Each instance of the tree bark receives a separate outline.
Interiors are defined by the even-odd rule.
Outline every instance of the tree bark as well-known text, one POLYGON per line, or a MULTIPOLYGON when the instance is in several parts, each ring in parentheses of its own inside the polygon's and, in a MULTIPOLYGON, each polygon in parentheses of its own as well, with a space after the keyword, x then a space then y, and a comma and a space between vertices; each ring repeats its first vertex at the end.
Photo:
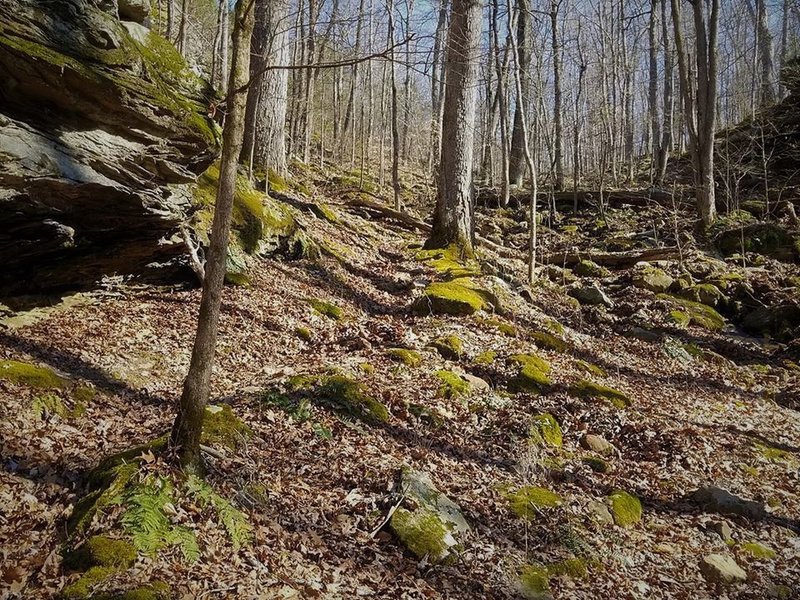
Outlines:
POLYGON ((515 108, 511 143, 509 169, 509 179, 511 184, 515 186, 522 186, 526 165, 524 150, 524 139, 522 122, 523 112, 528 110, 530 95, 531 46, 530 19, 530 0, 517 0, 517 26, 516 39, 518 59, 517 67, 520 71, 522 96, 516 104, 515 108))
MULTIPOLYGON (((210 392, 210 383, 215 351, 227 256, 238 161, 243 139, 247 93, 235 92, 229 101, 227 117, 223 134, 223 147, 217 196, 196 335, 190 364, 170 438, 170 447, 180 466, 189 474, 202 474, 203 468, 200 446, 203 421, 210 392)), ((229 85, 230 90, 238 90, 247 83, 250 58, 250 41, 254 24, 254 0, 239 0, 236 6, 233 36, 233 61, 229 85)))
POLYGON ((428 248, 446 247, 454 244, 466 256, 474 256, 473 241, 473 221, 471 192, 472 184, 473 148, 476 101, 477 55, 481 30, 482 6, 480 0, 452 0, 451 20, 445 66, 446 84, 439 182, 432 233, 426 244, 428 248))
POLYGON ((561 0, 552 0, 550 14, 553 57, 554 114, 554 144, 555 148, 554 165, 555 171, 554 190, 561 192, 564 188, 563 139, 561 68, 561 44, 558 23, 558 16, 561 0))
POLYGON ((285 0, 255 0, 255 27, 252 40, 250 72, 253 82, 248 91, 246 119, 246 137, 242 153, 242 161, 249 161, 252 156, 253 163, 265 171, 272 170, 280 176, 285 177, 287 173, 286 150, 286 118, 288 99, 288 71, 284 69, 275 69, 263 72, 266 65, 284 65, 290 62, 289 28, 287 22, 289 15, 289 3, 285 0))

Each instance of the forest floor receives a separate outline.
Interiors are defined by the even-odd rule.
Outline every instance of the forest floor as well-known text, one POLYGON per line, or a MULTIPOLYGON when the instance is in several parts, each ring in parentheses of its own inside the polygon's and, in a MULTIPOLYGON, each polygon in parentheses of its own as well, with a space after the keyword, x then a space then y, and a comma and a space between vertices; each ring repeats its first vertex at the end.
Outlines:
MULTIPOLYGON (((578 556, 588 570, 550 571, 549 588, 553 598, 800 598, 800 499, 797 494, 800 462, 800 414, 773 400, 800 377, 782 345, 744 336, 728 325, 719 332, 668 323, 669 302, 631 284, 631 266, 579 279, 601 285, 614 307, 580 305, 566 294, 564 282, 542 281, 526 289, 524 261, 485 255, 488 274, 473 277, 502 298, 502 315, 414 315, 409 307, 441 273, 417 257, 421 235, 338 202, 332 193, 328 200, 339 222, 303 215, 310 234, 330 249, 318 260, 262 260, 249 287, 226 287, 211 403, 229 406, 249 429, 235 448, 214 445, 206 481, 247 514, 254 540, 237 550, 196 511, 174 516, 197 533, 201 559, 187 563, 177 547, 140 558, 113 582, 167 581, 177 598, 517 598, 523 593, 519 580, 526 564, 553 565, 578 556), (433 565, 406 550, 383 524, 396 499, 390 493, 403 465, 428 473, 436 487, 459 505, 471 527, 454 561, 433 565), (333 370, 357 380, 390 411, 387 421, 372 425, 346 416, 328 404, 291 395, 289 379, 333 370), (551 384, 538 393, 508 391, 515 370, 508 357, 533 352, 549 362, 551 384), (719 514, 690 500, 693 491, 713 484, 764 508, 745 515, 719 514), (519 517, 511 508, 508 493, 534 484, 558 493, 560 504, 519 517), (746 572, 747 582, 715 586, 704 577, 700 562, 712 553, 732 557, 746 572), (602 505, 614 490, 624 490, 642 500, 642 519, 626 527, 610 522, 602 505), (548 412, 563 430, 563 446, 538 445, 529 435, 534 418, 548 412), (582 379, 616 389, 632 401, 626 408, 573 390, 582 379), (436 372, 446 370, 466 375, 467 391, 449 394, 436 372), (451 334, 463 340, 462 351, 445 359, 430 343, 451 334), (388 348, 416 349, 423 361, 414 367, 393 359, 388 348), (606 456, 585 447, 585 434, 601 436, 614 446, 606 456), (316 298, 342 309, 325 315, 310 305, 316 298)), ((0 597, 49 598, 78 577, 61 567, 66 520, 80 494, 83 475, 107 455, 153 439, 168 431, 188 365, 200 295, 199 289, 111 286, 0 330, 0 359, 42 364, 97 391, 80 416, 41 407, 41 390, 0 379, 0 597)), ((543 230, 543 247, 587 250, 612 236, 589 210, 543 230)), ((627 208, 612 209, 607 219, 619 232, 671 229, 670 212, 653 207, 647 214, 627 208)), ((688 249, 683 260, 732 272, 741 268, 688 249)), ((769 262, 746 276, 798 275, 797 266, 769 262)), ((485 236, 491 233, 486 211, 479 217, 485 236)))

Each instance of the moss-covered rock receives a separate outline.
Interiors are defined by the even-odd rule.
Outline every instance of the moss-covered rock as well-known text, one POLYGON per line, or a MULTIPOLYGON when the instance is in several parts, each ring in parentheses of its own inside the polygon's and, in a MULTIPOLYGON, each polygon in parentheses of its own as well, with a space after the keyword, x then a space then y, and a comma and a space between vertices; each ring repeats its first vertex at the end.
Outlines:
POLYGON ((211 405, 207 406, 203 422, 202 442, 209 445, 222 445, 232 449, 235 449, 252 434, 251 429, 237 417, 229 405, 211 405))
POLYGON ((478 365, 490 365, 496 360, 497 356, 497 352, 492 350, 488 350, 481 353, 476 356, 473 362, 478 365))
POLYGON ((64 389, 68 387, 69 381, 55 373, 52 369, 23 362, 14 360, 5 360, 0 362, 0 379, 9 381, 15 384, 24 385, 31 387, 45 389, 64 389))
POLYGON ((581 277, 607 277, 611 275, 611 272, 607 269, 590 260, 581 260, 574 268, 574 272, 581 277))
POLYGON ((451 280, 459 278, 477 277, 481 275, 481 269, 479 264, 472 258, 463 256, 457 246, 453 245, 443 249, 429 249, 421 250, 416 253, 416 259, 435 269, 441 275, 447 279, 451 280))
POLYGON ((504 335, 511 337, 517 337, 518 333, 517 328, 512 325, 497 318, 489 318, 480 320, 481 323, 495 329, 504 335))
POLYGON ((691 322, 691 317, 685 312, 676 309, 674 310, 670 310, 667 316, 668 321, 674 323, 677 327, 682 328, 688 327, 691 322))
POLYGON ((632 281, 634 286, 657 293, 661 293, 665 292, 672 286, 674 282, 673 278, 660 268, 647 264, 637 268, 634 272, 632 281))
POLYGON ((548 570, 544 565, 532 564, 524 566, 520 575, 520 590, 523 596, 528 600, 552 600, 549 584, 549 574, 548 570))
POLYGON ((484 289, 477 287, 469 278, 460 278, 453 281, 432 283, 427 286, 422 296, 416 300, 412 307, 413 312, 418 315, 441 314, 460 316, 470 315, 484 309, 492 308, 494 295, 484 289))
POLYGON ((459 360, 463 353, 463 341, 457 335, 447 335, 436 339, 430 343, 430 347, 434 349, 444 358, 450 360, 459 360))
POLYGON ((721 252, 727 256, 736 253, 743 253, 752 252, 768 256, 780 261, 791 262, 798 258, 798 250, 796 246, 796 236, 786 228, 776 223, 751 223, 740 227, 723 231, 715 237, 714 242, 721 252))
POLYGON ((622 527, 629 527, 634 525, 641 520, 643 511, 640 500, 636 497, 622 490, 615 490, 608 498, 612 515, 616 524, 622 527))
POLYGON ((548 376, 550 370, 550 365, 545 360, 538 356, 533 354, 518 354, 510 357, 509 361, 519 367, 517 374, 509 380, 508 385, 509 390, 513 392, 523 392, 540 393, 552 384, 548 376))
POLYGON ((386 351, 388 357, 409 367, 418 367, 422 362, 422 357, 418 351, 405 348, 391 348, 386 351))
POLYGON ((619 391, 612 388, 595 383, 588 380, 581 380, 570 387, 570 393, 579 398, 595 398, 604 399, 610 401, 616 408, 626 408, 632 404, 632 400, 626 395, 619 391))
POLYGON ((119 570, 114 567, 94 566, 83 573, 77 581, 64 587, 61 593, 61 597, 65 600, 87 600, 92 597, 92 592, 101 584, 112 575, 119 570))
POLYGON ((586 561, 581 558, 571 558, 547 565, 547 572, 553 577, 566 577, 574 579, 582 579, 587 576, 588 572, 586 561))
POLYGON ((137 558, 137 552, 135 547, 127 541, 102 535, 91 536, 81 547, 66 553, 64 563, 65 567, 71 570, 84 571, 96 566, 122 569, 130 567, 137 558))
POLYGON ((307 301, 315 312, 321 315, 329 318, 335 321, 341 321, 344 317, 344 311, 339 307, 332 303, 316 298, 308 298, 307 301))
POLYGON ((441 383, 437 391, 437 396, 448 399, 456 398, 466 396, 470 393, 471 387, 469 383, 458 374, 452 371, 444 370, 438 370, 435 374, 441 383))
POLYGON ((310 342, 313 338, 313 332, 308 327, 302 326, 297 326, 295 329, 295 335, 302 340, 306 342, 310 342))
POLYGON ((601 367, 592 363, 582 360, 577 360, 575 363, 576 367, 585 372, 600 378, 604 378, 608 376, 607 372, 601 367))
POLYGON ((757 542, 746 542, 741 544, 739 548, 741 552, 750 557, 757 560, 769 560, 774 559, 777 555, 774 550, 757 542))
POLYGON ((531 337, 532 341, 539 347, 551 350, 560 353, 565 353, 569 351, 570 347, 568 343, 552 334, 547 332, 532 332, 531 337))
POLYGON ((419 558, 427 557, 431 563, 450 562, 462 545, 462 536, 468 532, 470 528, 457 504, 436 488, 427 474, 403 467, 400 476, 398 490, 407 501, 407 507, 398 508, 390 519, 389 525, 401 542, 419 558))
POLYGON ((725 319, 712 307, 680 297, 664 294, 660 294, 659 298, 665 300, 678 307, 682 313, 689 317, 690 323, 709 330, 716 331, 721 330, 725 325, 725 319))
POLYGON ((585 464, 593 471, 599 473, 605 473, 610 472, 611 468, 610 464, 606 461, 600 458, 596 457, 584 457, 581 461, 585 464))
POLYGON ((347 416, 354 417, 368 424, 381 424, 387 422, 390 417, 388 408, 380 401, 370 395, 363 384, 347 376, 335 374, 327 375, 297 376, 290 379, 288 383, 290 390, 303 395, 313 402, 319 403, 347 416))
POLYGON ((557 494, 545 488, 533 486, 525 486, 513 491, 506 492, 506 497, 509 502, 511 509, 518 517, 533 520, 538 514, 540 510, 545 509, 559 507, 562 503, 562 498, 557 494))
POLYGON ((533 444, 541 446, 549 446, 557 448, 562 447, 563 443, 562 431, 558 422, 552 414, 544 413, 534 417, 530 430, 529 439, 533 444))
POLYGON ((726 299, 724 293, 716 286, 710 283, 700 283, 683 290, 680 295, 690 301, 712 307, 716 307, 726 299))

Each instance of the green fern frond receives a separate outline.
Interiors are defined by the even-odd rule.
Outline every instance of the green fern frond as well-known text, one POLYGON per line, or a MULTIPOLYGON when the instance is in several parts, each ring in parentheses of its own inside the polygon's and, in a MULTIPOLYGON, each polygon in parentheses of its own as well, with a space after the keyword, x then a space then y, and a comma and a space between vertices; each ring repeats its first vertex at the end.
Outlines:
POLYGON ((231 539, 234 550, 238 550, 241 546, 249 544, 252 540, 253 532, 252 527, 248 521, 246 515, 239 510, 229 501, 215 492, 211 486, 198 477, 192 476, 187 481, 187 488, 190 494, 196 497, 202 507, 211 506, 217 513, 221 522, 231 539))

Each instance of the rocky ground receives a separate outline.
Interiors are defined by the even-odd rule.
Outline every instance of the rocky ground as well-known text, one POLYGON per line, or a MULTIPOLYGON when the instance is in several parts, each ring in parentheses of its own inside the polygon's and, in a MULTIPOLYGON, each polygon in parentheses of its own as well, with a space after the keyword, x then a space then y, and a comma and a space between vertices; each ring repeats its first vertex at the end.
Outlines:
MULTIPOLYGON (((450 254, 420 252, 421 234, 329 196, 324 206, 319 195, 293 203, 308 235, 323 250, 320 258, 260 260, 248 286, 226 288, 206 443, 209 486, 168 487, 168 468, 153 446, 128 454, 127 490, 87 515, 75 506, 86 490, 86 473, 108 455, 158 438, 168 430, 188 362, 200 291, 110 284, 101 291, 71 298, 67 305, 14 317, 0 331, 0 503, 0 596, 15 598, 83 597, 159 583, 146 592, 181 598, 598 598, 800 598, 800 501, 797 497, 800 436, 796 391, 800 372, 790 316, 765 318, 771 339, 749 337, 737 328, 758 308, 750 300, 775 308, 796 292, 797 265, 745 252, 726 261, 699 251, 694 240, 676 235, 674 212, 656 206, 611 208, 603 224, 593 209, 544 221, 542 254, 553 261, 529 288, 523 261, 486 252, 478 265, 450 254), (92 575, 61 552, 108 532, 139 549, 126 558, 129 545, 91 560, 92 575), (661 245, 680 247, 677 257, 608 267, 583 260, 593 252, 634 252, 661 245), (553 257, 579 252, 582 263, 553 257)), ((517 213, 485 209, 480 218, 482 236, 521 250, 524 233, 517 213)))

